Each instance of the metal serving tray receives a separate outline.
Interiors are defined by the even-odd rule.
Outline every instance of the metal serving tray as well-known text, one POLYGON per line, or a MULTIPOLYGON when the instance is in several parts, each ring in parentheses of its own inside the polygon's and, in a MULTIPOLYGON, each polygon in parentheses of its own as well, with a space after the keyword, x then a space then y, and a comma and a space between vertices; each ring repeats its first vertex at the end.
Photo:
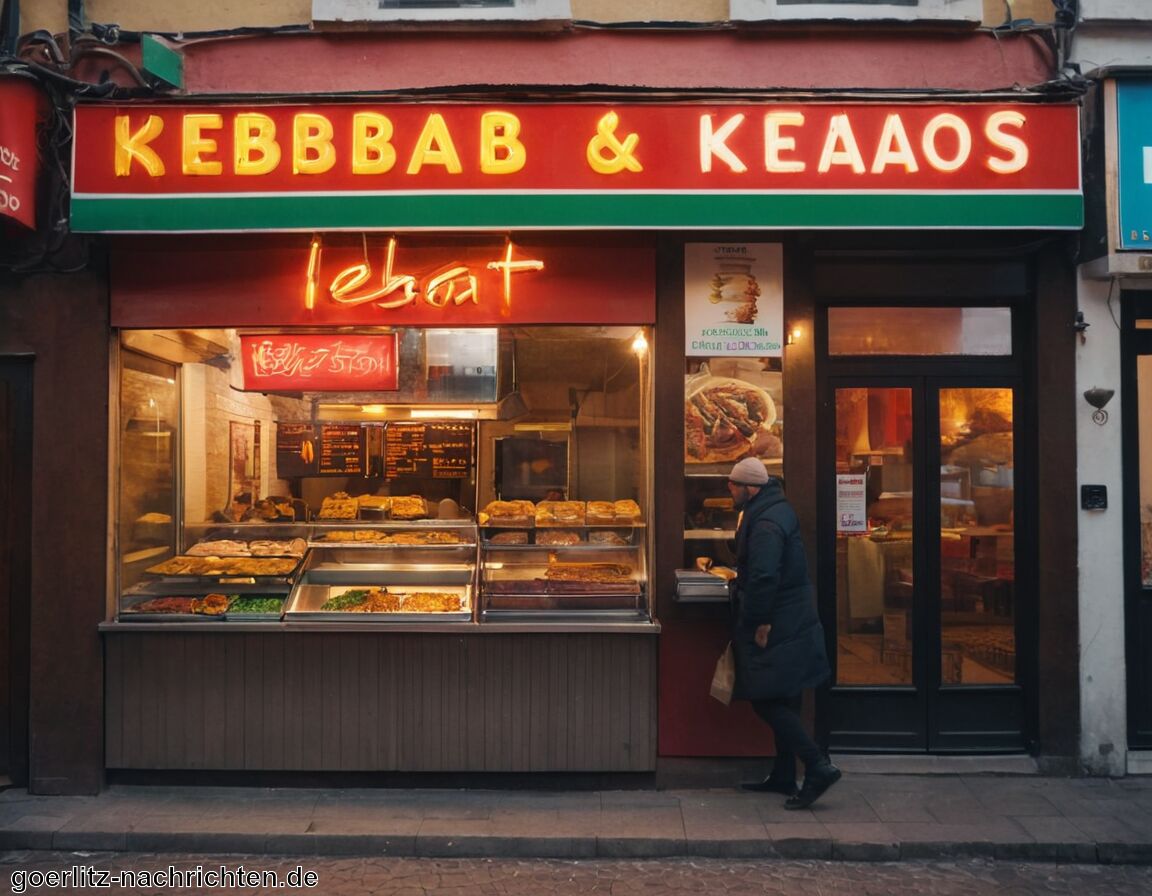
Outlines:
POLYGON ((297 587, 291 598, 285 613, 285 621, 364 622, 425 623, 470 621, 472 617, 472 584, 445 584, 441 581, 431 584, 426 581, 401 583, 390 573, 383 575, 378 571, 371 581, 334 584, 303 583, 297 587), (456 594, 461 598, 462 610, 454 612, 409 612, 363 613, 335 610, 322 610, 321 606, 330 599, 353 589, 356 585, 383 588, 402 594, 418 591, 432 591, 456 594))

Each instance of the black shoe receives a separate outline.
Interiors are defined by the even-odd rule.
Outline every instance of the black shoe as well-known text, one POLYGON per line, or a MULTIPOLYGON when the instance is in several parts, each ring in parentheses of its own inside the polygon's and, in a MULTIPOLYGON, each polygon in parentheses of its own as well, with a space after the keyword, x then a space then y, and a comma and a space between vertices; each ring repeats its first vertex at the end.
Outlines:
POLYGON ((830 763, 806 771, 803 785, 797 795, 790 798, 784 804, 786 809, 795 810, 807 808, 813 803, 842 777, 841 771, 830 763))
POLYGON ((797 796, 798 790, 795 782, 787 782, 775 780, 770 776, 761 781, 744 783, 741 785, 742 789, 755 792, 768 792, 779 793, 789 797, 797 796))

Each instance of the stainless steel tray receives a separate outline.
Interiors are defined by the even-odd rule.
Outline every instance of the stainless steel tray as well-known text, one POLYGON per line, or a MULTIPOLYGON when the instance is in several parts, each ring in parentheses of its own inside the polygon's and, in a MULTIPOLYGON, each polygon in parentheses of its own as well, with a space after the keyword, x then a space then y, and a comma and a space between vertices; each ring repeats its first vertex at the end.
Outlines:
POLYGON ((472 617, 472 589, 470 584, 444 584, 442 580, 431 584, 425 579, 419 582, 400 583, 391 575, 383 576, 377 571, 375 579, 370 582, 331 584, 319 584, 303 583, 297 587, 291 598, 284 617, 286 621, 367 622, 421 623, 457 621, 470 621, 472 617), (456 594, 461 598, 462 609, 454 612, 410 612, 362 613, 336 610, 327 611, 320 609, 325 602, 349 590, 356 585, 364 586, 368 584, 402 594, 418 591, 432 591, 456 594))

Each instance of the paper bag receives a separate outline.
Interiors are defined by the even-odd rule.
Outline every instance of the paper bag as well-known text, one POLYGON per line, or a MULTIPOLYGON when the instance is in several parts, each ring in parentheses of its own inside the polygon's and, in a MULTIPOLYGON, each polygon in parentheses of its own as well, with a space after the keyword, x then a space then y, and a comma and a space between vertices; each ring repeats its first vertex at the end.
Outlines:
POLYGON ((717 661, 712 679, 710 693, 712 697, 725 705, 729 705, 731 700, 735 681, 735 664, 733 650, 730 641, 717 661))

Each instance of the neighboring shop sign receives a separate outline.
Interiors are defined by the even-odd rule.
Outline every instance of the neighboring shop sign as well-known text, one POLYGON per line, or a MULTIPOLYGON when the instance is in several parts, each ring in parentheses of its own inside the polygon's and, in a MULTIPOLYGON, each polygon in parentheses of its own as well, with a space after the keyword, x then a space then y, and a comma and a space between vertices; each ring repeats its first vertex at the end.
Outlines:
POLYGON ((780 244, 761 243, 743 244, 711 244, 691 243, 685 245, 685 355, 691 357, 781 357, 783 352, 782 248, 780 244))
POLYGON ((76 108, 71 228, 95 232, 184 232, 242 230, 597 229, 768 228, 1080 228, 1083 221, 1078 107, 1071 104, 968 103, 574 104, 381 104, 367 103, 266 105, 82 105, 76 108))
POLYGON ((398 386, 398 358, 396 333, 367 335, 339 334, 257 334, 240 336, 244 389, 248 391, 381 391, 396 390, 398 386))
POLYGON ((1152 249, 1152 81, 1119 79, 1116 83, 1117 90, 1118 168, 1119 249, 1152 249))
POLYGON ((38 168, 37 139, 38 108, 41 95, 35 83, 23 78, 0 78, 0 217, 10 218, 31 229, 35 229, 35 194, 38 168))

